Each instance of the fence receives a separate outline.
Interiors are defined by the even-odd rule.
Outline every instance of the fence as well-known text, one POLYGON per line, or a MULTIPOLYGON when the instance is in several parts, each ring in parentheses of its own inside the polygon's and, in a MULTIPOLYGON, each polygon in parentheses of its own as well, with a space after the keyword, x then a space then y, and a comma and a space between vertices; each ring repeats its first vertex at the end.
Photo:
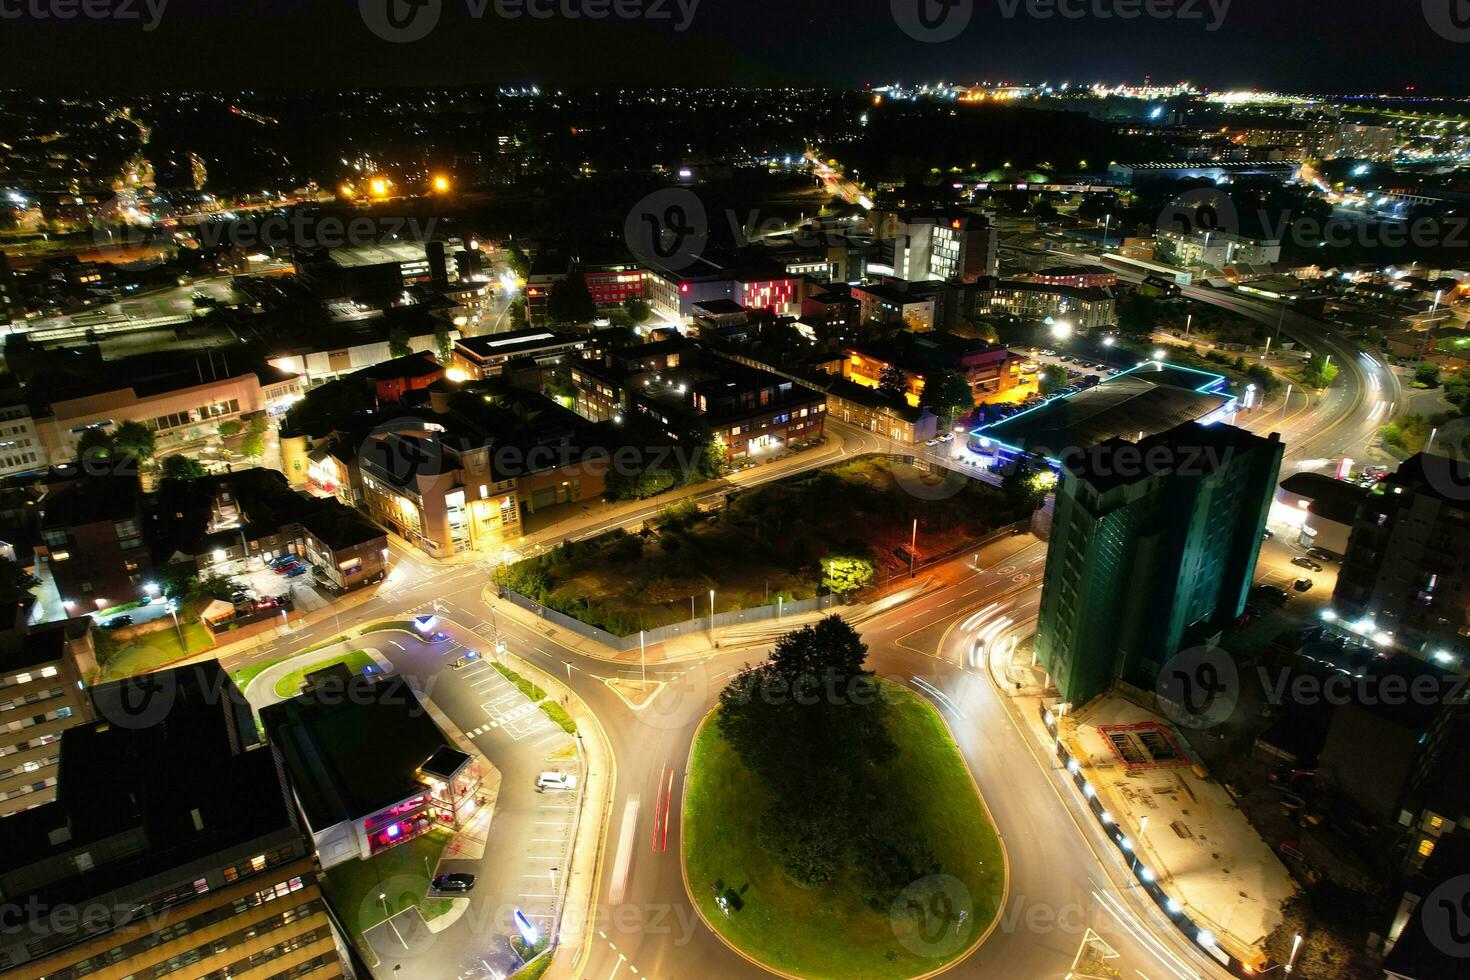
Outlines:
POLYGON ((500 598, 507 600, 553 623, 619 651, 635 649, 642 643, 659 643, 697 632, 778 619, 786 616, 832 609, 841 604, 839 595, 831 594, 813 598, 718 613, 713 616, 703 616, 625 636, 619 636, 548 607, 504 586, 497 586, 500 598))

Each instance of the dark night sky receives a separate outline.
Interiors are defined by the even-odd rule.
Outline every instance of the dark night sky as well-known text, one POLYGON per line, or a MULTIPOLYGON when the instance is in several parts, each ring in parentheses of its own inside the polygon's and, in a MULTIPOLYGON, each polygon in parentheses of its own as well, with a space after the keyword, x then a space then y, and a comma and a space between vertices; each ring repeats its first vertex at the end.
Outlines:
MULTIPOLYGON (((357 0, 0 0, 4 57, 0 59, 0 86, 30 88, 89 88, 112 92, 165 88, 379 87, 402 84, 531 83, 562 85, 880 84, 893 79, 1135 81, 1148 73, 1156 82, 1186 79, 1216 88, 1253 86, 1301 91, 1397 91, 1414 84, 1422 94, 1463 94, 1470 90, 1470 40, 1456 44, 1432 30, 1424 8, 1466 3, 1460 0, 1229 0, 1219 29, 1209 32, 1212 0, 1148 0, 1195 10, 1199 19, 1038 19, 1028 15, 1028 0, 949 0, 973 6, 968 27, 946 43, 918 43, 899 30, 888 0, 698 0, 689 29, 675 32, 680 0, 615 0, 667 12, 664 21, 503 19, 494 4, 527 0, 413 0, 442 7, 436 27, 424 40, 388 44, 368 31, 357 0), (125 5, 140 16, 130 21, 13 19, 13 11, 80 3, 125 5), (149 3, 167 2, 155 31, 143 31, 149 3), (477 20, 467 11, 488 4, 477 20)), ((1060 0, 1085 10, 1144 0, 1060 0)), ((577 8, 592 0, 529 0, 577 8)), ((408 0, 360 0, 368 7, 408 0)))

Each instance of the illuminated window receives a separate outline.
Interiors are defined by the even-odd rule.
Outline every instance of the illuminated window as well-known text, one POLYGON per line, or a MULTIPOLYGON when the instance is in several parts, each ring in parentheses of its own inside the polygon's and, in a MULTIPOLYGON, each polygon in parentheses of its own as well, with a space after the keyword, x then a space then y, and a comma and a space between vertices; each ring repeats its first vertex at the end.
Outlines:
POLYGON ((1436 841, 1432 838, 1426 837, 1421 840, 1417 849, 1419 856, 1428 858, 1434 851, 1436 841))

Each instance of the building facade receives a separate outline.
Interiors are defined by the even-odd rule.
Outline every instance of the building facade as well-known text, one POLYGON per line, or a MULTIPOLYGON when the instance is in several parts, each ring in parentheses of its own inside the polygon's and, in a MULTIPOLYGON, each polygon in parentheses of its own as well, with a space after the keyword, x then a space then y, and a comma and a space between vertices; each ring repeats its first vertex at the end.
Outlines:
POLYGON ((1372 620, 1375 631, 1391 635, 1396 646, 1442 664, 1470 662, 1470 576, 1463 557, 1470 552, 1470 507, 1465 506, 1465 488, 1470 486, 1470 467, 1443 456, 1420 454, 1407 460, 1375 486, 1362 503, 1351 533, 1332 603, 1339 616, 1352 620, 1372 620))
POLYGON ((0 888, 26 919, 6 929, 0 967, 26 977, 334 977, 344 976, 340 947, 319 883, 319 867, 283 773, 257 737, 251 709, 227 675, 213 662, 97 689, 98 720, 71 728, 62 736, 60 785, 54 802, 0 819, 9 846, 0 853, 0 888), (126 706, 152 703, 158 716, 130 715, 126 706), (53 916, 60 905, 87 912, 78 918, 53 916), (164 688, 171 692, 167 706, 157 700, 164 688))
POLYGON ((87 616, 30 627, 26 625, 27 604, 8 607, 0 638, 0 817, 55 800, 62 731, 93 718, 91 702, 82 687, 98 670, 92 636, 93 619, 87 616))
POLYGON ((1162 665, 1202 628, 1215 628, 1239 617, 1246 601, 1283 452, 1279 437, 1262 438, 1231 426, 1188 423, 1137 443, 1114 439, 1064 460, 1057 493, 1035 644, 1037 654, 1064 701, 1078 706, 1106 691, 1116 678, 1152 689, 1162 665))

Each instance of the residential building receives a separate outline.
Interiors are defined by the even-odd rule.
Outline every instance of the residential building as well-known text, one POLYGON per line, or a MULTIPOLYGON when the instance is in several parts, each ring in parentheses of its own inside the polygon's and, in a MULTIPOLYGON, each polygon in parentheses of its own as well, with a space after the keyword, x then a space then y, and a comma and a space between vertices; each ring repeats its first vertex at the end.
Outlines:
POLYGON ((1015 280, 992 280, 976 284, 968 293, 967 299, 973 311, 983 313, 999 310, 1014 316, 1036 319, 1050 318, 1069 321, 1078 331, 1089 332, 1109 329, 1116 321, 1115 300, 1111 290, 1099 288, 1078 288, 1015 280))
POLYGON ((424 391, 446 375, 445 368, 438 361, 434 353, 420 352, 411 354, 365 368, 357 373, 363 380, 372 384, 375 396, 380 404, 398 404, 411 393, 424 391))
POLYGON ((1107 267, 1094 265, 1054 266, 1038 270, 1029 276, 1034 281, 1053 286, 1066 286, 1076 289, 1111 288, 1117 285, 1117 276, 1115 271, 1107 267))
POLYGON ((18 603, 6 608, 0 622, 0 817, 52 801, 56 796, 61 733, 69 727, 92 720, 92 704, 82 688, 98 670, 92 636, 93 620, 87 616, 30 627, 26 624, 29 603, 18 603))
POLYGON ((1009 391, 1019 383, 1023 358, 1004 347, 939 331, 926 333, 900 333, 889 339, 848 345, 839 356, 817 362, 817 368, 864 386, 878 388, 885 368, 896 367, 904 374, 905 396, 909 405, 917 406, 921 399, 926 377, 938 371, 951 371, 963 375, 979 400, 1009 391))
POLYGON ((1470 663, 1470 578, 1463 558, 1470 550, 1470 510, 1465 503, 1470 485, 1470 466, 1443 456, 1422 453, 1409 458, 1374 487, 1363 502, 1350 536, 1332 602, 1339 616, 1352 620, 1371 619, 1377 631, 1392 635, 1395 646, 1444 663, 1470 663))
MULTIPOLYGON (((997 275, 999 232, 987 215, 964 209, 949 208, 928 212, 904 211, 875 211, 872 216, 873 236, 879 241, 881 258, 888 260, 889 274, 907 282, 938 281, 952 283, 974 283, 977 279, 997 275)), ((877 271, 870 262, 869 272, 877 271)))
POLYGON ((0 967, 28 977, 226 977, 336 977, 346 975, 337 935, 323 897, 312 843, 277 762, 259 742, 250 708, 224 670, 211 661, 113 684, 95 690, 99 718, 70 728, 61 737, 60 777, 54 802, 0 819, 7 846, 0 850, 0 890, 20 917, 0 937, 0 967), (78 910, 77 916, 57 916, 59 907, 78 910))
POLYGON ((803 300, 800 320, 814 329, 820 337, 841 337, 855 333, 860 322, 861 308, 848 289, 829 287, 828 291, 808 296, 803 300))
POLYGON ((724 358, 708 356, 682 359, 678 369, 663 373, 660 380, 649 379, 629 393, 633 409, 661 428, 674 441, 690 441, 707 431, 724 443, 730 460, 741 461, 795 444, 821 438, 826 410, 826 396, 787 377, 724 358))
POLYGON ((37 561, 45 560, 64 606, 72 613, 86 614, 141 599, 147 594, 145 587, 151 576, 152 564, 144 534, 143 495, 136 472, 83 473, 74 465, 53 470, 48 494, 40 501, 42 545, 37 549, 37 561))
POLYGON ((1398 148, 1399 136, 1398 130, 1392 127, 1366 125, 1344 124, 1328 130, 1321 136, 1320 157, 1325 160, 1344 158, 1384 161, 1394 159, 1398 148))
POLYGON ((352 675, 343 664, 308 675, 302 695, 261 709, 260 716, 280 765, 290 776, 295 795, 323 868, 371 856, 419 836, 436 826, 458 830, 483 803, 478 797, 482 774, 474 758, 456 748, 431 717, 406 679, 400 676, 352 675))
POLYGON ((621 263, 607 263, 583 267, 583 274, 588 290, 599 309, 618 308, 631 299, 643 299, 645 292, 644 281, 650 274, 633 262, 621 263))
POLYGON ((174 561, 191 560, 202 575, 219 563, 256 559, 264 561, 293 555, 307 562, 316 572, 318 584, 338 594, 381 581, 386 571, 386 531, 334 496, 310 496, 291 489, 284 475, 272 469, 251 468, 184 481, 164 481, 155 498, 149 534, 158 555, 174 561))
POLYGON ((1057 487, 1035 648, 1062 700, 1077 706, 1104 692, 1117 678, 1151 689, 1163 664, 1187 642, 1240 617, 1252 584, 1262 533, 1284 450, 1278 436, 1263 438, 1226 424, 1204 426, 1190 422, 1135 443, 1117 438, 1065 458, 1057 487))
POLYGON ((938 428, 938 418, 930 412, 913 405, 904 397, 894 398, 870 386, 834 376, 814 378, 812 383, 826 394, 827 412, 830 417, 875 433, 896 443, 912 446, 935 438, 938 428))
POLYGON ((1159 261, 1185 267, 1204 267, 1220 269, 1233 265, 1268 265, 1281 261, 1281 242, 1273 240, 1263 240, 1224 231, 1201 231, 1179 232, 1160 229, 1156 234, 1157 249, 1156 254, 1159 261))
POLYGON ((23 312, 16 289, 13 271, 4 252, 0 250, 0 326, 7 325, 16 319, 23 317, 23 312))
MULTIPOLYGON (((651 380, 661 380, 664 374, 679 368, 684 359, 698 349, 693 342, 680 337, 672 339, 608 350, 599 356, 585 356, 570 362, 569 377, 574 390, 574 409, 585 418, 598 422, 618 419, 630 409, 629 392, 638 389, 651 380)), ((740 317, 743 323, 745 313, 741 310, 740 317)))
POLYGON ((861 324, 878 325, 902 324, 904 329, 911 332, 923 332, 935 329, 935 300, 932 294, 913 292, 894 285, 876 284, 849 287, 849 294, 858 306, 861 324))
POLYGON ((1458 929, 1459 916, 1460 885, 1470 874, 1470 833, 1462 829, 1450 835, 1404 886, 1385 935, 1383 973, 1386 980, 1438 980, 1463 972, 1464 957, 1458 954, 1457 945, 1463 945, 1458 934, 1451 933, 1447 942, 1445 929, 1458 929))

